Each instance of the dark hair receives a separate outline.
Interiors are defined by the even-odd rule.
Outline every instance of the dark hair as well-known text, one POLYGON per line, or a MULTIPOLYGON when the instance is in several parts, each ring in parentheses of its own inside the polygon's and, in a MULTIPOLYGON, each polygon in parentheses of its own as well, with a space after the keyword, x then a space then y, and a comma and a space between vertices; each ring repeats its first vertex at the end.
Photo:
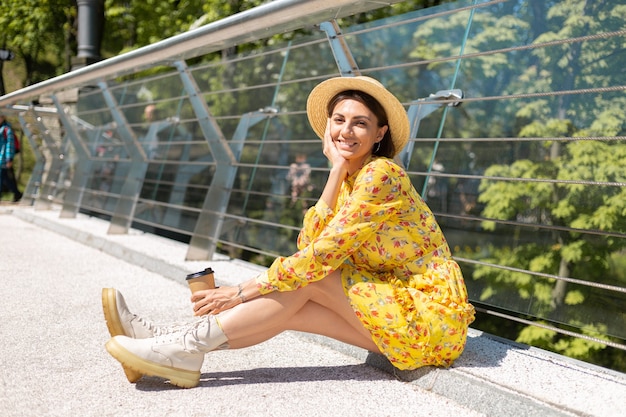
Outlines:
POLYGON ((388 126, 387 130, 383 138, 380 142, 380 147, 372 154, 392 158, 395 154, 395 147, 391 138, 391 134, 386 113, 382 106, 375 98, 368 94, 358 90, 346 90, 337 94, 328 102, 327 109, 327 114, 330 118, 334 109, 339 102, 348 99, 356 100, 366 106, 376 117, 378 121, 378 127, 388 126))

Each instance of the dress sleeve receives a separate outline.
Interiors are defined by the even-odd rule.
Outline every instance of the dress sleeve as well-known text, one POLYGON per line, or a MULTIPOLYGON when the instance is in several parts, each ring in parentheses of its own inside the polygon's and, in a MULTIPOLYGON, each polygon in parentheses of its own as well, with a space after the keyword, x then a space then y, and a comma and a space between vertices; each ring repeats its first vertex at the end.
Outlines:
POLYGON ((257 277, 256 282, 262 295, 273 291, 291 291, 323 278, 335 270, 361 246, 366 244, 385 223, 385 221, 396 213, 402 191, 398 179, 397 166, 386 159, 376 159, 367 165, 356 175, 352 192, 341 195, 335 214, 324 202, 319 202, 307 212, 302 230, 298 240, 298 252, 288 257, 280 257, 275 260, 266 272, 257 277))
POLYGON ((318 237, 321 232, 332 219, 335 213, 329 207, 324 200, 320 199, 315 206, 311 207, 306 213, 303 220, 303 226, 298 237, 297 246, 299 250, 303 249, 311 243, 314 239, 318 237))

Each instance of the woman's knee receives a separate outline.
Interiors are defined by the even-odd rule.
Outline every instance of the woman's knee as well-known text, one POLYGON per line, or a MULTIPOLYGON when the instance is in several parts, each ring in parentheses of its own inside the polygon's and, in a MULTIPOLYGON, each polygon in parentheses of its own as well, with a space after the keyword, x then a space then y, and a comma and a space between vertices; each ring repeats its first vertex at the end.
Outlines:
POLYGON ((309 299, 320 304, 331 307, 333 309, 338 309, 349 305, 348 298, 344 290, 341 277, 341 273, 339 270, 331 273, 324 278, 312 284, 314 292, 310 294, 309 299))
POLYGON ((322 279, 310 284, 317 292, 322 293, 334 293, 339 289, 341 289, 343 293, 343 288, 341 282, 341 274, 339 270, 335 270, 328 275, 322 279))

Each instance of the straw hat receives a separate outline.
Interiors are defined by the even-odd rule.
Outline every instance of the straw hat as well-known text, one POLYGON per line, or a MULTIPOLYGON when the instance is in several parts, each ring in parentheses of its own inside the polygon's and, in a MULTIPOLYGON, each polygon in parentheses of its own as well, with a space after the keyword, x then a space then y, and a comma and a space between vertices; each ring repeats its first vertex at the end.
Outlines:
POLYGON ((317 85, 311 92, 307 101, 307 115, 312 128, 319 137, 323 138, 328 120, 327 107, 330 100, 339 93, 348 90, 356 90, 364 92, 376 99, 383 107, 387 115, 389 128, 396 155, 402 150, 408 141, 410 132, 410 128, 407 113, 400 101, 379 82, 372 78, 364 76, 338 77, 329 79, 317 85))

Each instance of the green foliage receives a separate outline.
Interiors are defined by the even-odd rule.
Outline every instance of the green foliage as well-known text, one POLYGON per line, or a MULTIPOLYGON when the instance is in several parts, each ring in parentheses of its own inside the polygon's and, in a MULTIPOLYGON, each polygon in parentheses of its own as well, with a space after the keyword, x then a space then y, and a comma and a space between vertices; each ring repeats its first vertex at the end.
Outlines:
MULTIPOLYGON (((534 326, 530 326, 523 329, 520 333, 516 341, 542 348, 551 350, 569 357, 579 359, 587 359, 597 352, 605 349, 607 345, 590 340, 579 338, 564 337, 552 330, 534 326)), ((594 328, 590 326, 586 326, 581 330, 584 335, 596 338, 602 338, 600 331, 606 331, 606 329, 594 328)))
MULTIPOLYGON (((63 74, 71 69, 71 60, 76 54, 77 9, 75 0, 3 0, 0 18, 0 48, 12 50, 17 56, 14 62, 5 64, 12 67, 19 66, 22 79, 11 85, 25 86, 63 74)), ((263 4, 267 0, 103 0, 105 20, 100 55, 106 58, 148 45, 263 4)), ((451 0, 412 0, 345 19, 346 24, 360 23, 444 3, 451 0)), ((231 54, 243 50, 272 44, 290 38, 294 34, 283 34, 235 48, 224 53, 231 54)))
MULTIPOLYGON (((483 213, 485 217, 504 220, 513 218, 520 213, 526 213, 530 211, 542 211, 549 207, 554 188, 553 184, 545 182, 520 182, 512 180, 484 180, 481 184, 479 189, 480 193, 479 202, 487 203, 483 213)), ((552 178, 554 167, 550 164, 537 164, 529 160, 518 160, 509 166, 503 165, 493 165, 485 171, 485 176, 507 179, 523 178, 530 179, 552 178)), ((493 225, 485 224, 485 228, 493 228, 493 225)))
POLYGON ((16 62, 22 62, 25 68, 24 77, 20 84, 27 85, 44 80, 69 70, 69 58, 71 54, 71 48, 76 46, 70 42, 74 35, 74 20, 77 13, 72 0, 3 0, 2 9, 0 16, 0 47, 11 50, 16 54, 16 62))
POLYGON ((261 4, 260 0, 227 1, 175 0, 105 0, 105 6, 106 24, 107 28, 103 42, 103 56, 114 56, 185 32, 196 27, 218 20, 238 12, 243 11, 261 4))
MULTIPOLYGON (((593 100, 574 101, 569 97, 557 99, 549 98, 521 102, 515 113, 518 120, 518 130, 513 136, 535 138, 556 138, 552 140, 531 142, 526 152, 534 157, 516 159, 509 163, 491 165, 484 171, 487 178, 481 182, 479 200, 484 206, 483 229, 510 236, 507 246, 492 247, 486 262, 546 274, 608 282, 620 280, 616 263, 624 263, 625 239, 577 232, 591 230, 619 233, 626 233, 626 189, 622 186, 626 181, 626 145, 618 141, 593 140, 597 137, 623 135, 625 131, 623 112, 625 98, 621 95, 598 96, 593 100), (528 229, 497 221, 553 225, 559 228, 534 239, 528 229), (582 140, 561 141, 565 136, 582 140), (531 179, 528 183, 516 178, 531 179)), ((563 323, 596 338, 605 338, 608 328, 600 319, 602 315, 587 317, 573 309, 563 314, 565 306, 583 306, 590 302, 590 290, 559 281, 533 277, 509 270, 477 266, 472 278, 483 283, 480 300, 488 304, 505 305, 518 312, 563 323), (529 300, 528 305, 516 304, 506 297, 516 287, 520 300, 529 300)), ((592 43, 563 44, 548 48, 537 48, 521 77, 511 82, 511 93, 553 91, 623 83, 623 60, 611 57, 617 47, 614 40, 600 40, 592 43)), ((600 32, 610 31, 610 27, 623 27, 615 19, 623 15, 625 8, 612 2, 597 3, 575 0, 554 2, 546 11, 546 17, 558 31, 543 33, 536 37, 535 44, 600 32)), ((517 340, 577 358, 597 361, 596 352, 605 348, 603 344, 582 339, 559 336, 553 331, 530 326, 520 332, 517 340)))
POLYGON ((540 327, 528 326, 521 331, 516 341, 520 343, 524 343, 530 345, 542 348, 548 348, 546 341, 552 341, 558 334, 556 331, 540 327))
POLYGON ((616 282, 626 282, 626 251, 620 251, 612 254, 609 260, 609 269, 612 275, 616 277, 616 282))
POLYGON ((553 253, 543 251, 543 247, 536 244, 527 244, 513 248, 505 246, 501 247, 490 246, 488 250, 490 257, 481 259, 485 264, 476 265, 472 279, 491 283, 482 287, 482 291, 478 299, 483 302, 498 305, 502 302, 512 308, 518 305, 522 312, 528 312, 528 306, 532 307, 532 313, 548 314, 550 310, 554 280, 548 280, 540 279, 524 272, 516 271, 524 269, 533 270, 548 268, 552 269, 558 262, 553 253), (511 269, 494 268, 487 264, 495 263, 511 269))

